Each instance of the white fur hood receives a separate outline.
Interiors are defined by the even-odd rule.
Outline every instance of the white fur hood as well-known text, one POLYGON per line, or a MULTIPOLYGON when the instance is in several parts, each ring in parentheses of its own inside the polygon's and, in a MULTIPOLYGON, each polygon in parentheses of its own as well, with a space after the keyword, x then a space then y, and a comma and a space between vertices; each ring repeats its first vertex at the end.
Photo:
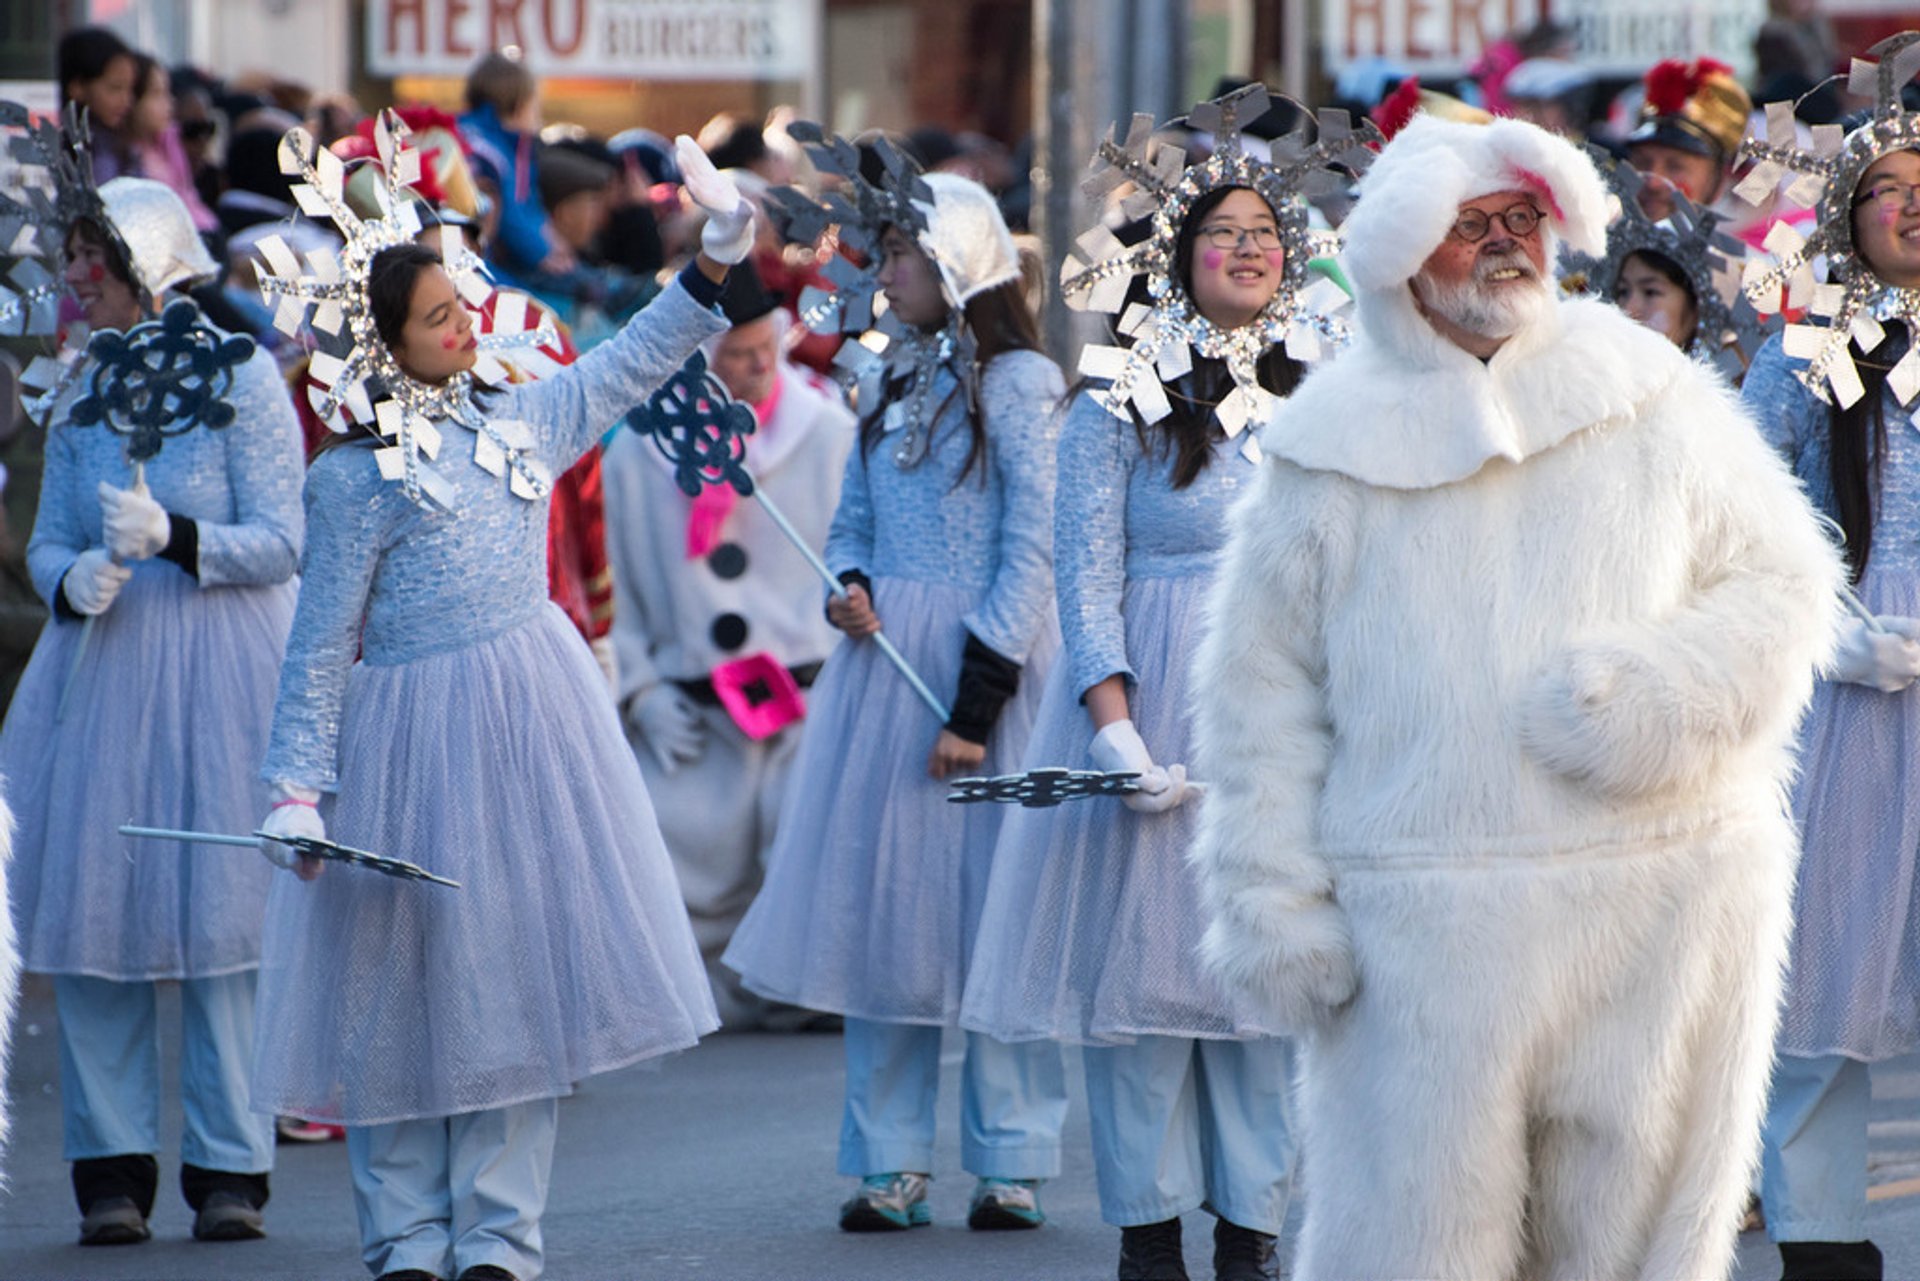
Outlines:
POLYGON ((1434 488, 1467 479, 1496 457, 1515 463, 1556 445, 1575 433, 1635 414, 1670 386, 1688 361, 1668 340, 1599 301, 1577 300, 1554 304, 1544 320, 1519 333, 1485 363, 1438 335, 1415 308, 1408 285, 1402 284, 1360 293, 1358 335, 1349 350, 1313 370, 1292 396, 1282 402, 1259 436, 1262 450, 1309 470, 1335 472, 1374 486, 1405 490, 1434 488))

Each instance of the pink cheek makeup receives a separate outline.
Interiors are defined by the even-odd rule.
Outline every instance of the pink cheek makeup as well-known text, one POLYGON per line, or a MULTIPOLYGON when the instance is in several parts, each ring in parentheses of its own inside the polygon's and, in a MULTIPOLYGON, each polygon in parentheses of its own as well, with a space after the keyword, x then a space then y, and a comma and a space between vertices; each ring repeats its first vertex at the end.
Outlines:
POLYGON ((1226 254, 1222 250, 1210 248, 1204 251, 1202 260, 1205 268, 1210 271, 1218 271, 1226 260, 1226 254))
POLYGON ((460 344, 460 340, 456 334, 449 333, 442 338, 442 344, 443 350, 452 351, 456 349, 460 344))
POLYGON ((95 264, 88 267, 87 279, 93 283, 99 283, 104 280, 106 273, 104 266, 99 264, 95 264))
POLYGON ((1266 251, 1266 258, 1270 266, 1277 270, 1282 267, 1284 260, 1284 250, 1275 249, 1266 251))

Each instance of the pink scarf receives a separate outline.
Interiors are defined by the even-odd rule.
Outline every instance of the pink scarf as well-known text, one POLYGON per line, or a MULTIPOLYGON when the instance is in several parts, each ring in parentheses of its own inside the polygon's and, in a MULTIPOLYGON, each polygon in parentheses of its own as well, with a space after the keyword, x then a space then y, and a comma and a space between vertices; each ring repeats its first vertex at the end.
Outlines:
MULTIPOLYGON (((699 495, 692 500, 686 531, 686 555, 689 560, 703 559, 720 543, 722 528, 739 497, 729 484, 704 485, 699 495)), ((755 435, 762 436, 769 430, 782 396, 783 380, 777 373, 767 398, 751 406, 760 429, 755 435)))

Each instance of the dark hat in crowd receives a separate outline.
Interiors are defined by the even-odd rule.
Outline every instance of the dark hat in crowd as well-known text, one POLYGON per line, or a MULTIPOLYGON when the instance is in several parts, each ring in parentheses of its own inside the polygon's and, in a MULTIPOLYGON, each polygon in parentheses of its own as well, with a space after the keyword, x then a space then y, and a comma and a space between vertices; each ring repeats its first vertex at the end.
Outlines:
POLYGON ((570 197, 587 192, 603 191, 617 174, 614 167, 579 150, 564 146, 549 146, 540 153, 537 163, 537 179, 542 204, 551 210, 570 197))
POLYGON ((745 264, 728 272, 720 303, 722 311, 729 322, 736 326, 748 323, 772 313, 776 308, 775 301, 762 283, 757 272, 745 264))
POLYGON ((740 122, 726 132, 707 153, 716 169, 746 168, 764 159, 769 154, 763 131, 759 125, 749 122, 740 122))
POLYGON ((282 133, 279 129, 256 128, 243 130, 233 135, 228 144, 226 163, 227 180, 230 188, 266 196, 290 203, 292 199, 290 180, 279 169, 278 154, 282 133))

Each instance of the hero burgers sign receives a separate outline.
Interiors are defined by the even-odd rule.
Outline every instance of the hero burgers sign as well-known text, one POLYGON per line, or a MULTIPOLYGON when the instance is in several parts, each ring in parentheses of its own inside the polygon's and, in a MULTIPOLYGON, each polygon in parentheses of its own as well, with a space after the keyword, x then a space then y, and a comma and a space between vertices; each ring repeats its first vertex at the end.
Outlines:
POLYGON ((805 79, 815 62, 818 0, 368 0, 366 7, 367 72, 374 75, 464 75, 479 57, 494 49, 518 46, 533 71, 546 76, 627 79, 805 79))

